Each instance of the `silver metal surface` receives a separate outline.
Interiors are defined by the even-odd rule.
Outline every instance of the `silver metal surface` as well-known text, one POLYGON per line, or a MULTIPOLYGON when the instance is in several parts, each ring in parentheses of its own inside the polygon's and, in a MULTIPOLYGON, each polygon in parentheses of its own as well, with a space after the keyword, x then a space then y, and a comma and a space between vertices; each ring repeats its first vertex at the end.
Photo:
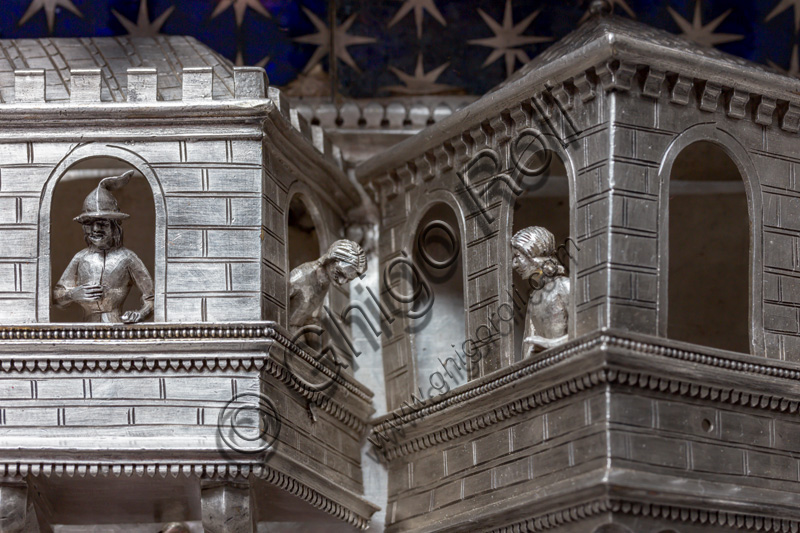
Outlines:
MULTIPOLYGON (((463 108, 455 100, 294 106, 267 81, 263 69, 235 67, 190 38, 0 40, 0 255, 0 528, 4 531, 154 531, 176 521, 192 531, 344 531, 373 525, 390 532, 780 532, 800 530, 800 321, 798 169, 800 81, 608 13, 606 2, 595 2, 588 22, 521 69, 500 87, 463 108), (670 273, 671 224, 671 198, 690 196, 718 211, 722 196, 746 196, 749 286, 730 290, 747 296, 749 348, 740 353, 668 339, 668 287, 693 281, 670 273), (77 226, 54 217, 67 184, 118 174, 137 177, 148 189, 124 227, 153 250, 149 264, 109 243, 123 211, 110 191, 126 179, 105 181, 89 196, 83 215, 89 243, 57 283, 52 266, 76 253, 59 245, 77 226), (685 149, 702 141, 719 146, 743 182, 674 174, 685 149), (308 325, 323 324, 349 348, 347 364, 332 368, 290 338, 308 325), (88 311, 85 323, 53 323, 52 306, 74 301, 88 311), (145 295, 130 323, 151 315, 153 322, 126 324, 123 301, 132 282, 145 295), (152 235, 137 234, 145 217, 152 218, 152 235), (564 164, 536 170, 538 162, 564 164)), ((700 174, 714 174, 702 152, 688 165, 700 174)), ((710 313, 726 313, 709 298, 710 313)))
POLYGON ((513 236, 511 241, 512 253, 512 266, 523 279, 534 285, 526 307, 522 352, 527 355, 532 351, 539 351, 557 346, 567 340, 570 290, 569 279, 565 274, 565 270, 556 254, 556 241, 552 233, 541 227, 530 227, 520 231, 513 236))
POLYGON ((153 309, 154 292, 152 279, 146 267, 135 253, 124 247, 121 221, 130 216, 121 212, 111 192, 125 185, 134 172, 129 171, 118 177, 104 178, 97 187, 85 199, 83 212, 74 219, 83 225, 87 248, 75 255, 53 290, 54 301, 60 308, 75 303, 83 308, 85 322, 113 322, 136 323, 148 318, 153 309), (138 310, 122 312, 122 307, 134 283, 142 294, 142 305, 138 310))
POLYGON ((326 254, 314 261, 305 263, 292 270, 289 277, 290 287, 289 326, 291 330, 296 331, 304 327, 314 325, 319 327, 320 321, 318 315, 323 302, 332 286, 341 287, 367 271, 366 254, 357 243, 347 240, 338 240, 331 244, 326 254))

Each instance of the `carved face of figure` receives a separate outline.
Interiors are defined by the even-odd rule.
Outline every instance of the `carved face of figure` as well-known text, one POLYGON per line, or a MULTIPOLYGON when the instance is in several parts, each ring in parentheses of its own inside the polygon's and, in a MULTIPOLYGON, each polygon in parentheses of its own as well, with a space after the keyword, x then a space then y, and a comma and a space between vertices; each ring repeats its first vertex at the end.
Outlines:
POLYGON ((512 247, 512 268, 524 279, 528 279, 534 275, 539 268, 537 258, 531 258, 519 249, 515 247, 512 247))
POLYGON ((357 268, 351 264, 343 261, 331 261, 327 266, 327 272, 329 277, 337 286, 341 286, 355 279, 358 275, 357 268))
POLYGON ((101 250, 105 250, 110 249, 113 245, 114 238, 112 225, 109 219, 98 218, 89 220, 83 224, 85 238, 87 243, 101 250))

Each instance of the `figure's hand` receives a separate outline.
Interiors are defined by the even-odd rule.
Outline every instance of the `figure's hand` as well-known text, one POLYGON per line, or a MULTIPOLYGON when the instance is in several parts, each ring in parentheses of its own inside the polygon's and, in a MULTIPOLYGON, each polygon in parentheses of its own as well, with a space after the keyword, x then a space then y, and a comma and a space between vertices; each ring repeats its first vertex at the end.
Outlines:
POLYGON ((136 323, 141 321, 142 317, 140 312, 136 311, 126 311, 121 317, 122 323, 136 323))
POLYGON ((527 349, 532 347, 534 352, 537 352, 552 348, 564 343, 568 340, 568 335, 564 335, 556 338, 548 338, 536 335, 527 337, 523 340, 524 353, 527 354, 527 349))
POLYGON ((84 284, 73 289, 70 296, 72 300, 77 302, 84 301, 96 301, 101 299, 103 295, 103 286, 96 284, 84 284))

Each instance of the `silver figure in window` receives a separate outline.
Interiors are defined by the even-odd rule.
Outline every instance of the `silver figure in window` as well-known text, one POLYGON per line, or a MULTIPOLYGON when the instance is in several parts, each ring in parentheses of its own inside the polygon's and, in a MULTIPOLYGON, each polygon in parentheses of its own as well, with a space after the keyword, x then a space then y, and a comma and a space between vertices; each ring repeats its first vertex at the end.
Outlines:
POLYGON ((516 233, 511 239, 512 255, 512 266, 520 276, 531 284, 532 289, 527 306, 523 343, 523 355, 527 355, 531 349, 538 350, 550 348, 567 341, 570 292, 570 282, 564 267, 558 258, 554 235, 544 227, 528 227, 516 233))
POLYGON ((290 306, 289 327, 294 331, 309 325, 319 325, 317 315, 332 283, 340 287, 366 272, 367 266, 366 256, 362 248, 355 242, 343 239, 334 242, 323 256, 316 260, 305 263, 293 269, 290 274, 290 306))
POLYGON ((73 220, 82 224, 87 248, 75 254, 53 290, 54 301, 60 308, 76 303, 83 309, 85 322, 132 323, 143 321, 153 312, 154 288, 152 279, 144 264, 136 254, 122 245, 123 237, 121 221, 130 216, 121 212, 111 191, 119 189, 128 183, 134 171, 128 171, 120 176, 104 178, 97 187, 85 199, 82 213, 73 220), (142 294, 142 302, 139 310, 122 313, 121 309, 134 282, 142 294))

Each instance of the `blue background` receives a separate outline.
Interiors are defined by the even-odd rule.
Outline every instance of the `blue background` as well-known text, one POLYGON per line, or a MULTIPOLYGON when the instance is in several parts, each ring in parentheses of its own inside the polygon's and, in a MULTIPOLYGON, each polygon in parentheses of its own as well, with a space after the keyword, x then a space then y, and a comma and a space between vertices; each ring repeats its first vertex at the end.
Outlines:
MULTIPOLYGON (((72 0, 83 16, 79 17, 62 7, 57 7, 53 32, 49 32, 44 9, 23 24, 18 23, 33 0, 3 0, 0 38, 78 37, 126 35, 126 30, 112 13, 112 9, 136 23, 141 1, 148 1, 150 19, 154 20, 172 5, 176 7, 162 28, 162 34, 190 34, 232 60, 240 53, 244 64, 254 64, 270 56, 266 68, 272 85, 285 86, 300 76, 315 50, 315 45, 296 42, 294 38, 318 32, 301 7, 311 11, 327 24, 330 9, 335 9, 338 25, 356 14, 348 34, 375 38, 375 43, 349 46, 347 50, 358 65, 360 73, 339 60, 335 84, 342 95, 352 97, 381 97, 389 94, 383 87, 401 84, 389 65, 408 73, 414 72, 418 54, 423 54, 425 72, 445 63, 451 63, 437 81, 469 94, 482 94, 506 78, 505 62, 502 58, 487 66, 482 65, 493 49, 468 43, 468 39, 492 38, 493 33, 478 13, 478 7, 502 23, 505 0, 434 0, 447 23, 444 27, 426 11, 423 16, 423 35, 418 39, 413 10, 389 29, 388 24, 402 6, 401 0, 307 0, 295 1, 259 0, 271 15, 269 19, 251 8, 247 9, 242 26, 237 27, 233 6, 212 19, 211 15, 220 0, 72 0)), ((761 63, 773 62, 780 68, 789 69, 792 49, 799 41, 794 21, 796 7, 790 6, 769 20, 764 20, 782 0, 673 0, 666 2, 626 0, 639 21, 675 33, 682 33, 668 10, 669 6, 690 22, 694 19, 695 1, 701 1, 702 22, 706 24, 731 9, 715 32, 743 35, 742 40, 718 45, 719 49, 761 63)), ((542 11, 522 34, 560 38, 577 26, 586 9, 586 3, 575 0, 550 1, 514 0, 512 4, 515 24, 537 9, 542 11)), ((547 47, 549 43, 520 46, 532 58, 547 47)), ((328 57, 322 60, 323 69, 329 71, 328 57)), ((615 13, 628 16, 622 8, 616 7, 615 13)))

